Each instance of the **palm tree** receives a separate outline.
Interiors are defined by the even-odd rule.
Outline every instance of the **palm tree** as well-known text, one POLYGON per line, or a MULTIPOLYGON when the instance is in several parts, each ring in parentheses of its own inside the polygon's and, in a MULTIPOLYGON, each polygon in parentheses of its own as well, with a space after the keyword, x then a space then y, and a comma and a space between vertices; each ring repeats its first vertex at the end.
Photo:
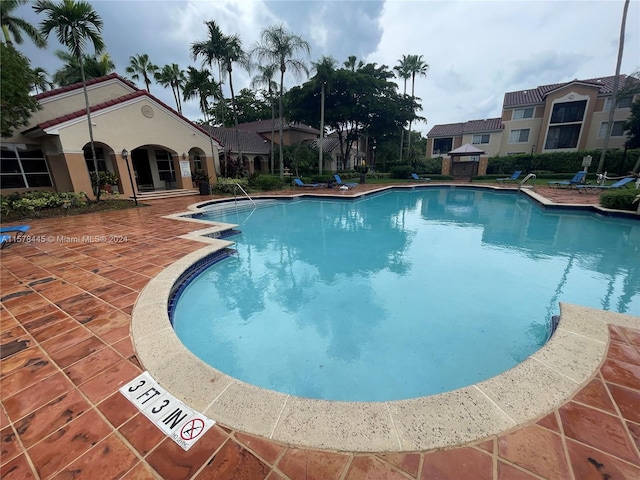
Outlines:
MULTIPOLYGON (((51 0, 38 0, 33 8, 38 13, 43 13, 47 16, 40 26, 40 32, 46 40, 51 32, 55 30, 58 41, 67 47, 72 55, 77 59, 80 65, 90 142, 94 168, 97 178, 98 170, 98 164, 96 156, 88 95, 87 91, 83 60, 84 50, 88 41, 92 43, 96 54, 101 52, 105 47, 101 35, 103 24, 102 20, 89 3, 82 0, 61 0, 58 4, 51 0)), ((94 182, 96 201, 100 201, 100 187, 99 182, 94 182)))
MULTIPOLYGON (((412 87, 411 92, 412 102, 416 101, 415 100, 414 88, 415 86, 415 79, 416 75, 426 77, 427 72, 429 68, 428 64, 422 60, 423 55, 409 55, 409 70, 411 74, 412 83, 412 87)), ((411 153, 410 149, 411 147, 411 138, 412 118, 410 118, 409 122, 408 139, 408 143, 407 147, 409 156, 411 153)))
POLYGON ((252 55, 255 55, 260 63, 279 65, 280 73, 279 108, 280 123, 279 128, 279 145, 280 177, 284 178, 283 137, 283 102, 284 76, 288 66, 294 73, 294 75, 298 75, 303 71, 308 75, 308 68, 304 61, 292 57, 300 50, 309 54, 310 50, 309 43, 299 36, 289 32, 282 25, 268 27, 261 32, 261 42, 255 45, 252 51, 252 55))
MULTIPOLYGON (((207 69, 203 69, 199 70, 189 65, 187 72, 187 76, 183 91, 184 100, 188 100, 193 98, 197 98, 201 112, 203 113, 205 123, 210 127, 212 126, 211 120, 209 116, 209 97, 220 98, 221 94, 220 89, 220 85, 213 80, 211 76, 211 72, 207 69)), ((212 155, 212 159, 215 159, 213 139, 209 128, 209 137, 212 155)))
MULTIPOLYGON (((54 83, 60 86, 65 86, 74 84, 82 81, 82 74, 78 60, 71 54, 61 50, 55 52, 57 57, 66 64, 54 73, 53 78, 54 83)), ((103 53, 98 55, 83 55, 82 62, 86 79, 98 78, 109 74, 115 69, 115 65, 108 53, 103 53)))
POLYGON ((348 69, 349 69, 353 72, 355 72, 357 68, 358 70, 364 66, 364 62, 362 60, 358 61, 356 56, 354 55, 350 55, 352 56, 349 56, 347 61, 343 62, 343 66, 348 69))
POLYGON ((224 35, 218 25, 213 21, 207 21, 206 23, 209 33, 209 38, 205 41, 192 43, 192 57, 194 60, 199 56, 205 57, 203 62, 211 66, 214 61, 217 61, 219 65, 226 70, 228 74, 235 128, 238 157, 241 162, 243 157, 239 136, 239 128, 237 107, 233 85, 232 71, 234 63, 239 63, 247 66, 248 64, 246 53, 242 50, 241 39, 236 35, 224 35))
POLYGON ((16 17, 12 15, 13 11, 18 7, 27 3, 29 0, 2 0, 0 3, 0 22, 2 29, 4 40, 7 45, 12 45, 14 40, 18 44, 22 44, 23 40, 22 33, 26 34, 38 48, 45 48, 47 44, 45 39, 35 27, 21 18, 16 17))
MULTIPOLYGON (((411 73, 409 69, 409 56, 403 54, 402 59, 398 60, 398 65, 393 68, 396 70, 398 77, 404 80, 404 84, 403 95, 406 95, 407 85, 407 80, 411 77, 411 73)), ((404 124, 401 131, 400 148, 400 163, 402 163, 403 152, 404 136, 404 124)))
POLYGON ((173 64, 164 66, 161 71, 157 72, 155 77, 156 81, 165 87, 170 86, 172 90, 176 104, 177 110, 180 114, 182 113, 181 94, 183 88, 186 81, 185 72, 179 68, 178 64, 173 63, 173 64))
POLYGON ((270 167, 270 173, 274 174, 274 135, 275 113, 274 93, 278 87, 277 83, 272 80, 278 67, 279 66, 272 64, 263 66, 258 64, 257 68, 260 73, 251 80, 251 87, 255 88, 259 86, 267 86, 267 92, 271 107, 271 132, 270 167))
POLYGON ((159 70, 158 66, 150 62, 148 54, 138 54, 135 56, 129 56, 130 63, 129 66, 125 68, 126 73, 130 74, 133 80, 139 80, 141 75, 146 86, 146 90, 150 93, 150 86, 151 80, 159 70))
POLYGON ((46 91, 54 87, 54 83, 48 80, 48 73, 43 67, 38 67, 33 70, 34 78, 32 87, 36 94, 46 91))
POLYGON ((332 79, 337 61, 332 57, 323 56, 319 62, 312 62, 313 66, 316 71, 315 81, 319 84, 321 92, 321 107, 320 130, 319 157, 319 175, 322 175, 323 153, 324 122, 325 104, 325 89, 332 79))
POLYGON ((618 54, 612 94, 612 101, 608 119, 608 125, 598 166, 597 173, 602 173, 609 141, 613 127, 614 114, 617 102, 620 72, 624 46, 624 40, 626 20, 629 4, 629 0, 625 0, 620 30, 618 54))

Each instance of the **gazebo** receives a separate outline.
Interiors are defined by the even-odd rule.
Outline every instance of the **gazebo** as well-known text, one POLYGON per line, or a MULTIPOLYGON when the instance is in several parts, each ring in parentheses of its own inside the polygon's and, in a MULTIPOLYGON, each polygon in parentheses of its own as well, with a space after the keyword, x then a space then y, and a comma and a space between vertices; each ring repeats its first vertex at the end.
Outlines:
POLYGON ((473 176, 485 174, 489 157, 484 156, 486 152, 468 143, 448 152, 449 160, 443 159, 442 170, 442 175, 452 175, 456 180, 471 179, 473 176))

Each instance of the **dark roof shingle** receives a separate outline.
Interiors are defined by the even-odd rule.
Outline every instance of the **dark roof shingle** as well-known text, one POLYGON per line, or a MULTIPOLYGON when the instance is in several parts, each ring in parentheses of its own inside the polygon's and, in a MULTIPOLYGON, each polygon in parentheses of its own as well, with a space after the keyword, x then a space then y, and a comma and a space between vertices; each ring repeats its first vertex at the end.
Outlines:
POLYGON ((502 129, 503 127, 501 118, 489 118, 491 119, 475 120, 471 120, 466 122, 462 122, 449 124, 435 125, 427 134, 428 137, 443 136, 455 136, 472 133, 498 131, 502 129))

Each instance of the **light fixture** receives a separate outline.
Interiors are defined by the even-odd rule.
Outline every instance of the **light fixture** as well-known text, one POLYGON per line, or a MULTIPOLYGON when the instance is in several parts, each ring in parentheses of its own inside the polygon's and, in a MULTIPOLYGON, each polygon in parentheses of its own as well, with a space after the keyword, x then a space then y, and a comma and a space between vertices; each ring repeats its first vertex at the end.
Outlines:
POLYGON ((129 155, 129 152, 124 147, 121 153, 122 158, 124 159, 126 164, 129 177, 134 199, 135 205, 138 206, 138 203, 136 194, 136 190, 134 186, 133 179, 128 159, 129 155))
POLYGON ((182 157, 183 161, 184 160, 187 158, 186 153, 183 152, 182 157))

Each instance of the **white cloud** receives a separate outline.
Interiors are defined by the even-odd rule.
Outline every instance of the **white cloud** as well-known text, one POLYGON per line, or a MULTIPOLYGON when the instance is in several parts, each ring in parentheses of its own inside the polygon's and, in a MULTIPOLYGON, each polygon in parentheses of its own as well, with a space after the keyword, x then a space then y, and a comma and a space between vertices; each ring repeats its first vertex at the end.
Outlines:
MULTIPOLYGON (((131 55, 145 53, 159 66, 176 62, 183 69, 190 65, 201 66, 190 58, 191 43, 206 39, 205 20, 215 20, 225 34, 238 34, 247 50, 256 43, 263 28, 280 23, 312 44, 309 64, 325 55, 333 56, 340 66, 349 55, 392 68, 403 54, 419 54, 430 66, 427 78, 416 78, 416 95, 421 98, 428 124, 420 123, 414 127, 426 133, 433 125, 499 116, 504 93, 550 83, 612 75, 615 71, 620 25, 624 0, 554 0, 504 1, 482 0, 450 1, 420 0, 355 1, 343 0, 201 0, 183 1, 89 0, 104 20, 103 35, 117 72, 123 74, 131 55)), ((628 14, 626 40, 622 73, 632 73, 640 68, 640 41, 639 36, 640 0, 632 0, 628 14)), ((44 67, 51 74, 62 65, 52 52, 61 48, 52 36, 48 50, 40 51, 27 41, 20 48, 32 61, 32 65, 44 67)), ((237 68, 234 72, 234 85, 237 91, 249 85, 251 75, 237 68)), ((174 103, 171 91, 152 84, 151 92, 170 106, 174 103)), ((35 25, 43 20, 26 4, 16 12, 35 25)), ((185 105, 185 115, 196 120, 201 115, 194 101, 185 105)), ((303 82, 288 76, 287 83, 291 86, 303 82)))

